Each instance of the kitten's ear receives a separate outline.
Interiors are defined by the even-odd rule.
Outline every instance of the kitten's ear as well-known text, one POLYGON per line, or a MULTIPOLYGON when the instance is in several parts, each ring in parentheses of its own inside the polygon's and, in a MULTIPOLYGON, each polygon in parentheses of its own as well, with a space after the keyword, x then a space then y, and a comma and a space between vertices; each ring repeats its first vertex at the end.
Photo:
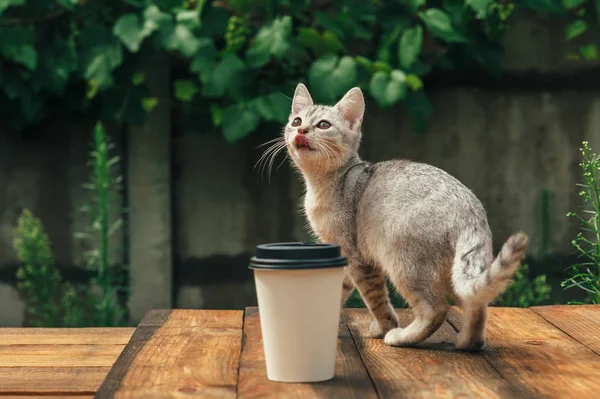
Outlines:
POLYGON ((313 101, 308 90, 304 84, 299 83, 296 88, 293 99, 292 104, 292 113, 297 113, 301 111, 305 107, 313 105, 313 101))
POLYGON ((350 123, 350 127, 355 130, 360 129, 365 109, 365 104, 363 94, 360 88, 354 87, 347 92, 344 96, 335 106, 347 121, 350 123))

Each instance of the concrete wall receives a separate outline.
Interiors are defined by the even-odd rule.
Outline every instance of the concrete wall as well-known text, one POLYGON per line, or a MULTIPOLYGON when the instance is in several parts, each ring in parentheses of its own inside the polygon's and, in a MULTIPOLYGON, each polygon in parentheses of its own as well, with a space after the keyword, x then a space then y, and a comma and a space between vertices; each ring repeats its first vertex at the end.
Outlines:
MULTIPOLYGON (((369 104, 364 125, 363 157, 372 161, 401 157, 431 163, 455 175, 474 191, 486 206, 497 245, 512 232, 522 228, 532 237, 531 254, 538 256, 548 252, 571 253, 570 240, 575 236, 575 228, 564 214, 580 206, 575 185, 579 178, 579 144, 585 139, 600 152, 600 91, 593 89, 583 92, 553 87, 546 90, 472 89, 463 88, 440 88, 431 92, 435 113, 425 135, 416 135, 410 131, 410 119, 398 108, 382 112, 369 104), (543 207, 543 195, 550 201, 543 207)), ((174 131, 172 145, 172 202, 174 307, 239 308, 256 303, 247 261, 257 243, 308 239, 298 207, 303 185, 286 163, 269 180, 253 168, 262 152, 254 147, 278 134, 278 126, 230 146, 215 132, 174 131)), ((82 279, 81 254, 85 247, 72 237, 86 225, 86 219, 76 212, 85 200, 81 185, 88 177, 86 165, 92 121, 54 119, 32 132, 0 132, 0 326, 21 324, 24 306, 13 286, 17 264, 12 247, 12 230, 22 209, 29 208, 45 223, 58 261, 68 278, 82 279)), ((550 17, 520 18, 506 37, 508 49, 503 68, 513 74, 576 76, 598 63, 568 63, 563 59, 573 45, 560 45, 564 28, 550 17)), ((113 257, 116 263, 123 259, 122 238, 116 236, 113 257)), ((113 137, 119 143, 118 130, 112 130, 113 137)))

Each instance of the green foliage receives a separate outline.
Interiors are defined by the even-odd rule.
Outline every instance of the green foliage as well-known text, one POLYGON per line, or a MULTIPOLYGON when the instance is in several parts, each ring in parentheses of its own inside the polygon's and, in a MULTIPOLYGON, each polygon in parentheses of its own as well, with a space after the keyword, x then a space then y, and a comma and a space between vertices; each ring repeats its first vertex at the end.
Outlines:
POLYGON ((91 199, 83 209, 90 217, 88 229, 78 235, 80 239, 84 239, 91 248, 86 254, 86 264, 93 276, 85 284, 73 285, 63 280, 52 255, 49 238, 43 229, 41 221, 25 210, 19 219, 15 234, 14 246, 22 265, 17 272, 19 287, 27 302, 27 323, 34 326, 47 327, 118 326, 127 324, 127 316, 124 305, 126 301, 125 272, 122 267, 113 266, 110 262, 110 238, 122 227, 120 193, 121 176, 114 177, 114 169, 118 168, 119 159, 110 155, 112 147, 105 135, 101 124, 97 124, 94 134, 94 147, 91 153, 92 176, 91 181, 84 187, 92 192, 91 199))
POLYGON ((594 0, 596 4, 596 14, 591 16, 587 14, 589 7, 586 7, 586 0, 563 0, 562 4, 564 8, 570 15, 574 15, 575 19, 568 24, 565 29, 565 37, 567 41, 577 41, 579 44, 579 53, 575 54, 569 54, 568 58, 576 60, 584 59, 585 60, 596 60, 598 57, 598 50, 596 44, 582 42, 582 37, 590 29, 590 24, 600 22, 600 0, 594 0))
POLYGON ((578 288, 584 292, 588 303, 600 304, 600 186, 598 182, 598 171, 600 167, 600 159, 597 154, 593 153, 587 141, 584 141, 581 150, 583 159, 580 164, 583 176, 583 183, 578 185, 582 189, 579 193, 585 204, 585 208, 579 214, 571 212, 566 216, 575 218, 579 221, 581 230, 572 242, 582 262, 571 267, 570 276, 561 284, 565 289, 578 288))
POLYGON ((501 296, 494 301, 494 306, 515 307, 525 308, 538 305, 550 299, 551 287, 546 281, 546 274, 536 276, 532 281, 529 276, 529 268, 527 264, 522 264, 516 272, 512 282, 501 296))
POLYGON ((43 228, 41 221, 33 216, 29 210, 24 210, 19 218, 15 233, 14 245, 18 258, 22 263, 16 274, 18 281, 18 289, 28 298, 26 323, 30 326, 39 327, 43 326, 50 327, 61 325, 62 319, 60 308, 60 301, 63 294, 62 278, 55 266, 49 239, 43 228))
MULTIPOLYGON (((325 2, 304 0, 163 0, 90 1, 86 0, 2 0, 0 4, 0 105, 8 123, 17 128, 37 123, 56 109, 68 109, 102 119, 131 124, 140 123, 159 101, 186 103, 181 108, 186 112, 211 109, 212 115, 238 117, 237 121, 212 117, 213 124, 221 128, 226 139, 232 143, 253 132, 264 120, 279 123, 286 121, 290 90, 300 81, 309 82, 317 100, 331 103, 352 86, 362 86, 384 108, 401 102, 412 116, 414 129, 422 132, 432 109, 426 95, 423 77, 438 68, 484 67, 497 77, 502 54, 501 39, 512 14, 520 8, 566 15, 572 19, 565 33, 568 40, 580 40, 584 32, 598 21, 587 15, 583 0, 525 0, 521 2, 492 0, 386 1, 334 0, 325 2), (177 78, 173 84, 172 99, 154 97, 141 73, 143 60, 152 52, 168 52, 177 78)), ((573 58, 595 59, 598 52, 593 44, 582 42, 573 58)))

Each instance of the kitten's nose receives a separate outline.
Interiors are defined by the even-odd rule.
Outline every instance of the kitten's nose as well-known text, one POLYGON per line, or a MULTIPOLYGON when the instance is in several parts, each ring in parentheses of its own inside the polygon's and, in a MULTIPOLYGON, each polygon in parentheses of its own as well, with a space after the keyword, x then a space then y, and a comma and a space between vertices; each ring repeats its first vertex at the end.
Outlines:
POLYGON ((307 132, 306 129, 304 129, 300 127, 299 129, 298 127, 298 134, 304 135, 307 132))

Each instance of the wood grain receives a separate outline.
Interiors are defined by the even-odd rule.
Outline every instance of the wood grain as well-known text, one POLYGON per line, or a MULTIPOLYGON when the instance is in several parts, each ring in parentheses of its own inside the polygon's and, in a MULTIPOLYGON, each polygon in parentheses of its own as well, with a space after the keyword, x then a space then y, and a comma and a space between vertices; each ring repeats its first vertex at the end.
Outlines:
POLYGON ((0 399, 92 399, 95 397, 92 395, 72 395, 27 395, 26 396, 22 395, 2 395, 0 399))
POLYGON ((335 375, 334 380, 312 384, 280 383, 269 381, 266 375, 266 368, 259 314, 257 308, 247 308, 244 320, 243 346, 241 355, 238 388, 238 397, 246 399, 255 398, 351 398, 369 399, 377 397, 376 392, 371 382, 367 371, 361 360, 348 329, 343 319, 340 323, 335 375))
POLYGON ((171 397, 191 395, 199 397, 234 398, 236 393, 237 374, 241 346, 243 311, 185 310, 173 311, 150 311, 140 324, 97 393, 96 398, 118 397, 127 398, 171 397))
POLYGON ((567 334, 593 351, 600 356, 600 305, 578 305, 576 306, 550 306, 536 307, 530 308, 543 318, 567 334))
MULTIPOLYGON (((366 309, 350 309, 345 312, 346 320, 364 363, 367 367, 381 398, 392 398, 396 397, 409 398, 447 398, 464 397, 505 398, 526 397, 527 395, 514 389, 478 354, 457 352, 454 346, 456 332, 447 322, 427 341, 415 348, 395 348, 385 345, 383 340, 369 338, 365 335, 372 319, 366 309)), ((407 325, 412 318, 407 310, 398 310, 401 326, 407 325)))
MULTIPOLYGON (((109 371, 111 366, 104 367, 0 367, 0 395, 17 394, 24 395, 73 394, 94 394, 99 388, 109 371)), ((3 395, 0 398, 5 399, 3 395)))
POLYGON ((0 331, 0 345, 69 345, 80 344, 78 345, 113 344, 126 345, 136 328, 33 328, 2 328, 0 331))
POLYGON ((120 354, 125 345, 107 345, 100 344, 96 345, 0 345, 0 367, 76 367, 111 366, 120 354))
MULTIPOLYGON (((506 308, 493 308, 489 309, 489 317, 487 331, 488 347, 481 352, 485 359, 512 385, 527 390, 537 397, 554 398, 598 398, 600 390, 600 357, 590 350, 547 322, 530 309, 506 308)), ((456 328, 460 329, 459 311, 454 309, 449 318, 456 328)))
POLYGON ((44 328, 0 328, 0 395, 37 395, 49 396, 47 395, 94 395, 134 331, 129 328, 92 328, 70 329, 44 328))

